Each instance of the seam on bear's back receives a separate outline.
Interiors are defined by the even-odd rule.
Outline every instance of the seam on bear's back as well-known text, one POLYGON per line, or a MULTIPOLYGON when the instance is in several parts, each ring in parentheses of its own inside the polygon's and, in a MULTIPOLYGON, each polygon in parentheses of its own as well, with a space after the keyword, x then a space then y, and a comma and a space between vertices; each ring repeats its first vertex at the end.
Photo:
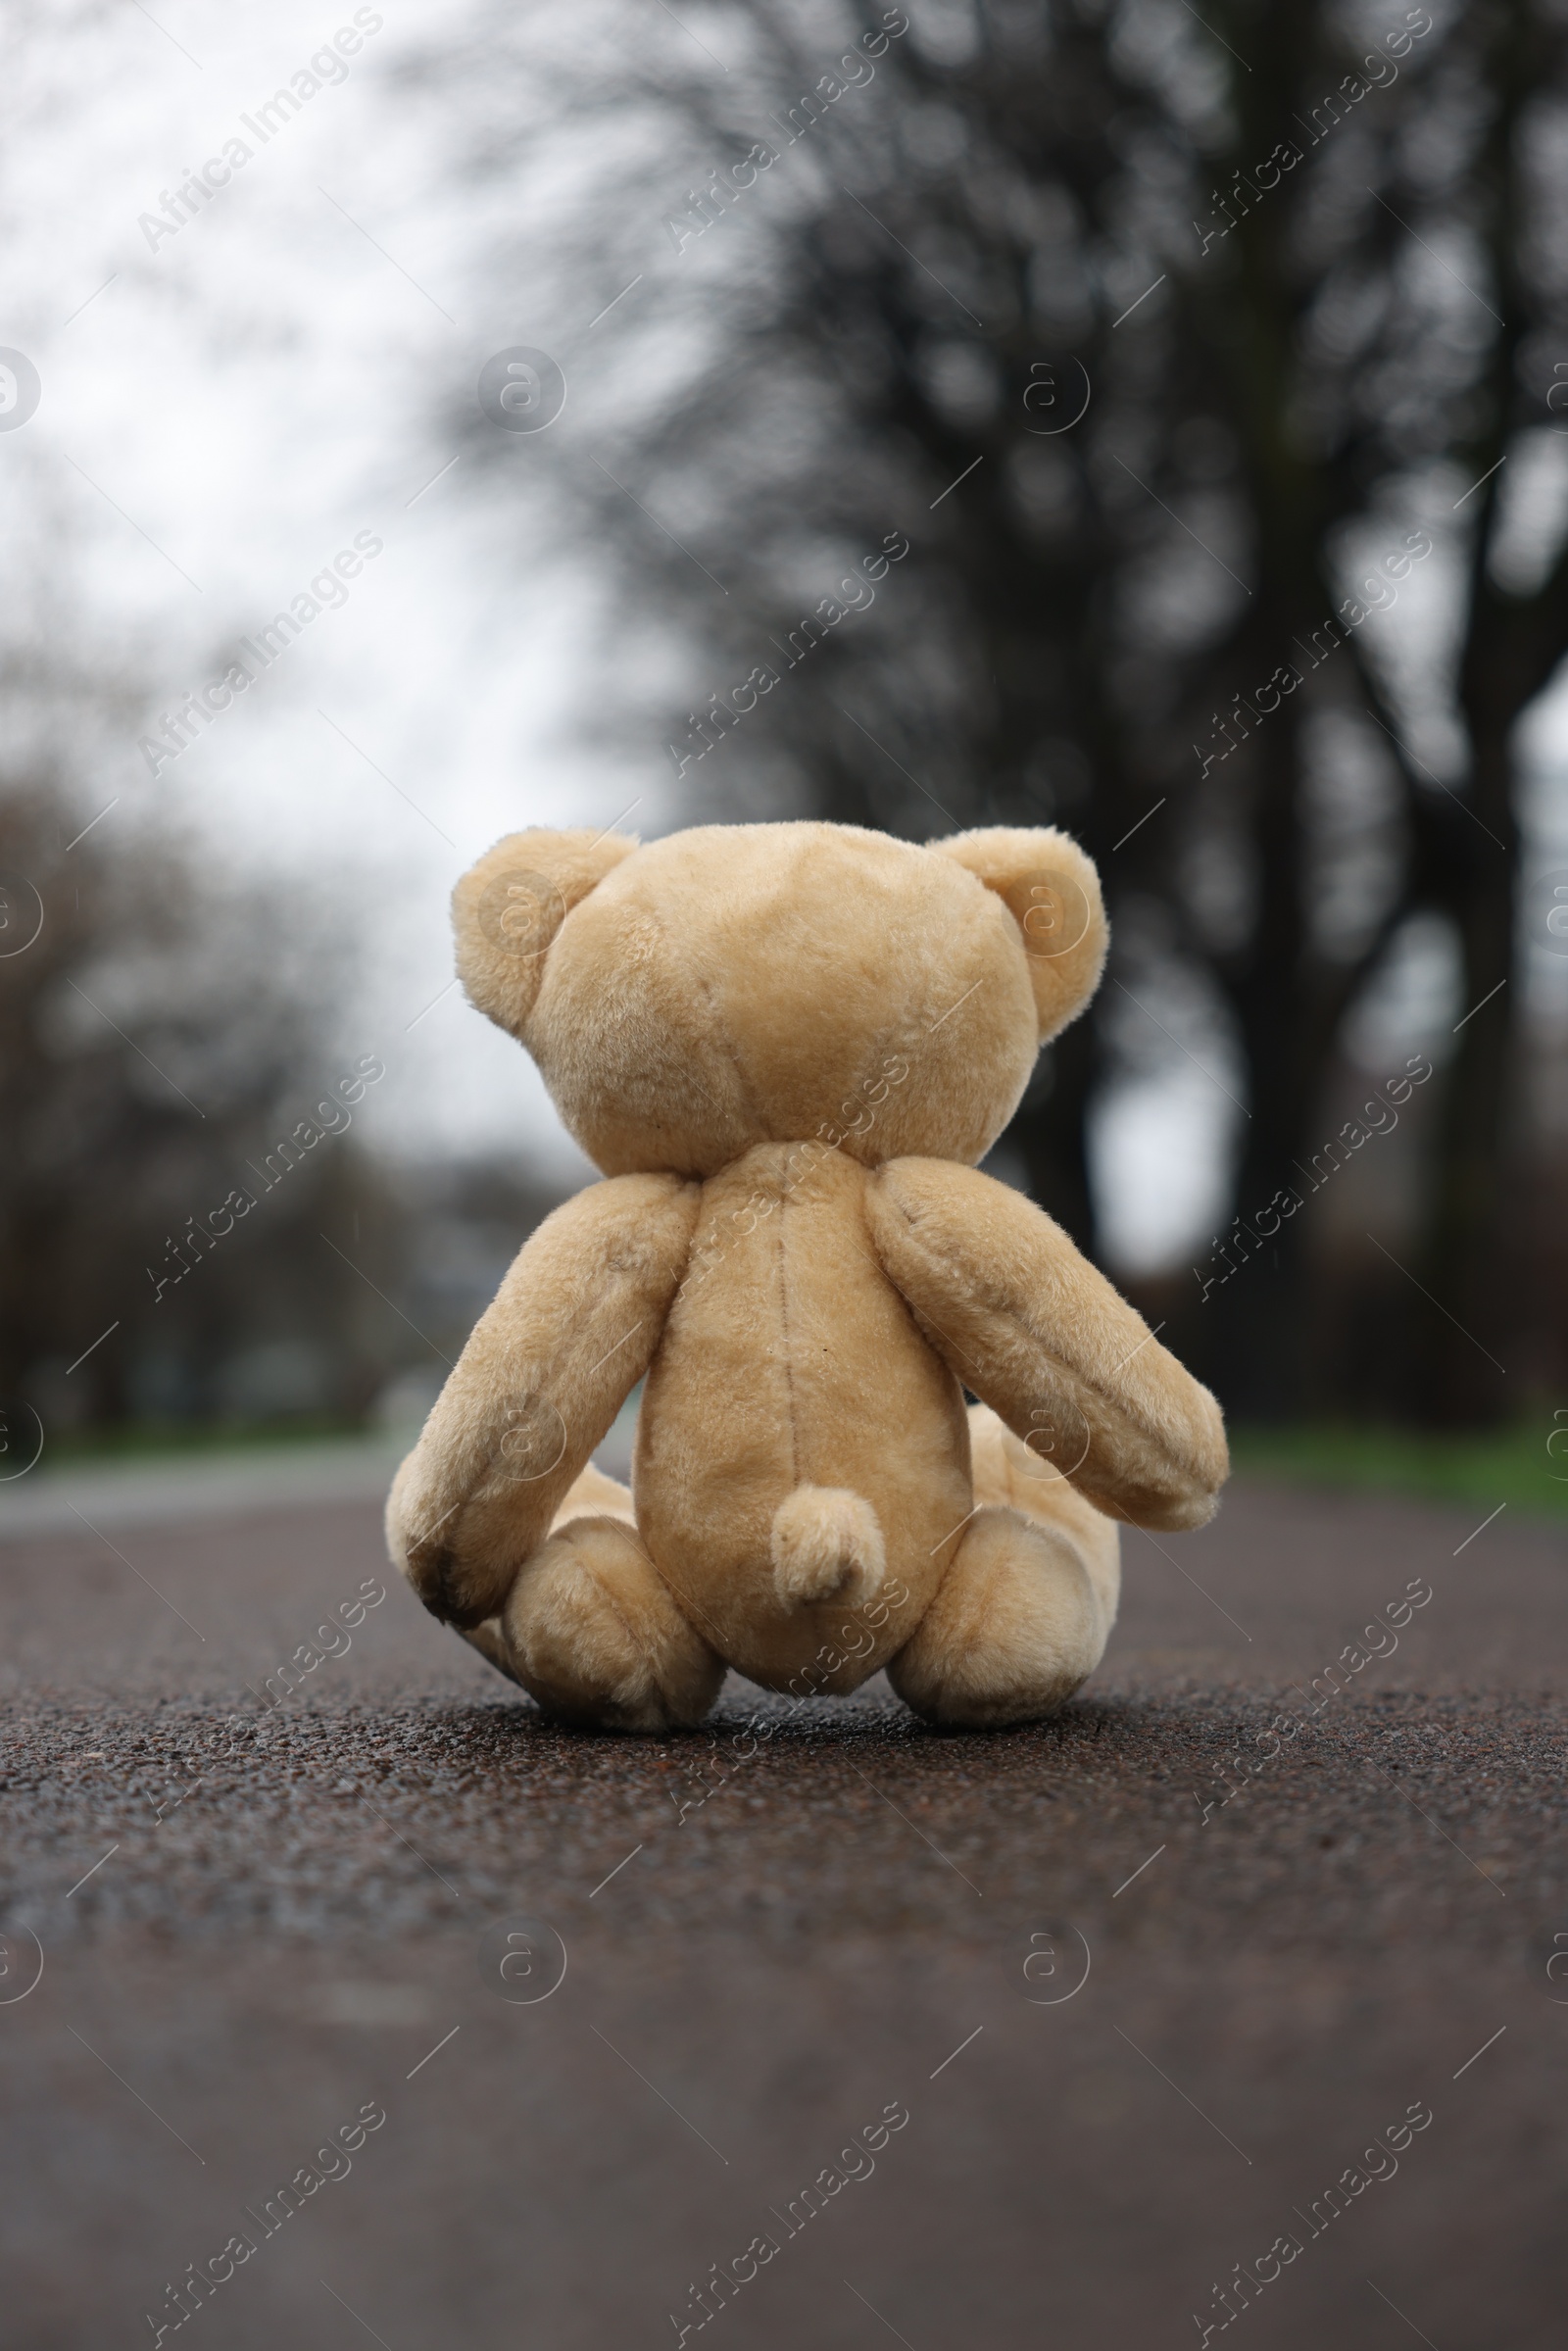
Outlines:
POLYGON ((779 1197, 778 1242, 780 1339, 785 1380, 785 1402, 790 1449, 790 1491, 801 1483, 788 1304, 788 1281, 784 1230, 785 1218, 790 1204, 788 1189, 781 1183, 779 1197))

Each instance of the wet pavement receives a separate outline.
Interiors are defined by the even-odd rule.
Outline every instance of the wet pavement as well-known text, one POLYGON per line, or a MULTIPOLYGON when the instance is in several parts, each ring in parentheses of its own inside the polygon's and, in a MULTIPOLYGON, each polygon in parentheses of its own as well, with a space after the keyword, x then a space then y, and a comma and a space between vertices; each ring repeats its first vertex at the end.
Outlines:
POLYGON ((1568 2111, 1568 1866, 1563 1839, 1567 1554, 1560 1532, 1515 1518, 1242 1485, 1199 1537, 1127 1537, 1124 1614, 1101 1672, 1057 1723, 987 1737, 927 1732, 876 1682, 852 1701, 792 1707, 732 1679, 709 1733, 649 1742, 560 1734, 389 1579, 372 1500, 279 1491, 192 1514, 18 1531, 0 1545, 5 1805, 0 1992, 7 2338, 32 2351, 138 2340, 405 2351, 607 2351, 679 2341, 848 2351, 1201 2342, 1526 2351, 1559 2341, 1566 2298, 1563 2118, 1568 2111), (321 1660, 283 1697, 276 1671, 309 1642, 321 1660))

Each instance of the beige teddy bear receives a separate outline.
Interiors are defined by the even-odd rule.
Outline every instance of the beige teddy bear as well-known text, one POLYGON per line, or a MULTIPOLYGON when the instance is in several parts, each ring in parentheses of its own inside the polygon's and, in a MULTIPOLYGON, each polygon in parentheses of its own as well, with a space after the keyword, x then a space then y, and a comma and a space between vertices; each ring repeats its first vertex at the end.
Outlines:
POLYGON ((560 1719, 586 1727, 656 1731, 703 1720, 729 1665, 767 1689, 846 1693, 882 1666, 908 1705, 931 1722, 984 1727, 1033 1719, 1060 1706, 1101 1659, 1118 1604, 1118 1519, 1167 1530, 1203 1524, 1229 1469, 1220 1411, 1045 1213, 976 1168, 1018 1105, 1039 1049, 1084 1007, 1100 978, 1108 939, 1095 868, 1054 830, 980 829, 924 847, 828 822, 698 827, 644 846, 612 833, 530 830, 502 840, 456 888, 458 966, 471 1002, 528 1048, 571 1134, 605 1174, 540 1225, 480 1320, 390 1494, 389 1547, 422 1600, 560 1719), (589 1464, 626 1396, 646 1374, 630 1492, 589 1464))

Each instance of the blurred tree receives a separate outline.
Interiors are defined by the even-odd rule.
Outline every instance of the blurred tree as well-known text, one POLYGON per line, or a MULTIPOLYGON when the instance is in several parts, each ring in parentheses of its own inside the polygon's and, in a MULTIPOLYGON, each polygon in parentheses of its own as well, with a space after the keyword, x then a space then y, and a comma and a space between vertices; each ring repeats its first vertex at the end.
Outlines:
POLYGON ((334 1047, 322 1009, 329 955, 293 898, 287 924, 266 888, 217 880, 174 836, 111 814, 84 832, 89 810, 74 783, 32 756, 0 772, 0 1396, 29 1403, 50 1432, 122 1421, 341 1417, 362 1412, 407 1346, 377 1290, 394 1286, 402 1237, 397 1211, 348 1130, 355 1066, 334 1047))
MULTIPOLYGON (((504 176, 518 167, 506 108, 526 83, 535 115, 597 122, 591 196, 574 180, 559 247, 561 302, 603 313, 564 349, 579 424, 552 448, 552 475, 626 562, 627 610, 685 642, 684 693, 659 730, 696 814, 823 814, 921 837, 970 823, 1064 821, 1101 863, 1118 941, 1101 1014, 1056 1047, 1009 1131, 1037 1199, 1093 1247, 1088 1140, 1097 1096, 1175 1047, 1238 1104, 1229 1241, 1173 1309, 1181 1346, 1241 1411, 1271 1417, 1354 1392, 1353 1338, 1313 1368, 1312 1346, 1354 1325, 1313 1313, 1314 1211, 1267 1222, 1280 1196, 1308 1195, 1350 1014, 1382 986, 1417 916, 1440 914, 1459 943, 1464 1012, 1424 1176, 1415 1262, 1360 1261, 1393 1339, 1383 1403, 1441 1418, 1501 1410, 1494 1369, 1516 1050, 1517 724, 1568 646, 1563 453, 1546 405, 1563 337, 1564 14, 1556 0, 1456 11, 1140 0, 838 8, 738 1, 590 48, 592 81, 528 20, 485 28, 495 115, 477 122, 476 167, 504 176), (850 567, 908 540, 868 600, 850 567), (1373 617, 1402 596, 1420 629, 1373 617)), ((475 423, 491 480, 535 447, 475 423)))
MULTIPOLYGON (((1459 1040, 1436 1117, 1416 1268, 1360 1267, 1404 1339, 1391 1352, 1406 1408, 1438 1421, 1497 1417, 1507 1408, 1493 1355, 1536 1303, 1516 1280, 1510 1200, 1517 1198, 1518 982, 1530 946, 1519 925, 1518 724, 1568 652, 1568 545, 1560 503, 1565 458, 1548 410, 1555 353, 1568 350, 1568 279, 1554 226, 1563 218, 1568 17, 1548 5, 1367 11, 1222 9, 1213 22, 1247 50, 1251 70, 1231 73, 1235 130, 1205 220, 1235 250, 1228 279, 1193 272, 1187 291, 1207 380, 1231 385, 1256 539, 1250 611, 1201 663, 1194 711, 1252 693, 1277 649, 1318 652, 1313 626, 1333 610, 1351 669, 1293 698, 1242 758, 1254 874, 1253 922, 1218 964, 1246 1041, 1250 1110, 1236 1204, 1245 1215, 1298 1166, 1345 1017, 1414 915, 1438 910, 1459 941, 1459 1040), (1309 735, 1328 696, 1376 727, 1396 772, 1398 854, 1352 942, 1328 906, 1324 826, 1314 800, 1309 735), (1451 571, 1452 612, 1435 613, 1440 645, 1392 646, 1355 619, 1401 565, 1399 521, 1430 518, 1451 571), (1278 195, 1254 185, 1268 157, 1280 159, 1278 195)), ((1244 1396, 1238 1373, 1269 1354, 1281 1286, 1240 1282, 1218 1294, 1230 1346, 1219 1375, 1244 1396)), ((1290 1227, 1288 1330, 1301 1327, 1308 1236, 1290 1227)), ((1354 1391, 1350 1365, 1325 1366, 1340 1398, 1354 1391)))

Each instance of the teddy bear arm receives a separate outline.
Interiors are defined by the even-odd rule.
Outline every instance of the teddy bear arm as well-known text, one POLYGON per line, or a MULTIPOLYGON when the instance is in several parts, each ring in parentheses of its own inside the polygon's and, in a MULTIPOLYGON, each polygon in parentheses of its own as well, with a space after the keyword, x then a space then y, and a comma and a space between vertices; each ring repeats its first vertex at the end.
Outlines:
POLYGON ((880 1260, 930 1343, 957 1378, 988 1405, 1047 1467, 1066 1477, 1102 1513, 1135 1524, 1164 1529, 1194 1528, 1211 1518, 1229 1465, 1221 1416, 1213 1397, 1161 1347, 1144 1322, 1048 1216, 1011 1188, 953 1162, 909 1158, 887 1163, 867 1185, 867 1217, 880 1260))
POLYGON ((524 1247, 471 1336, 393 1487, 386 1515, 390 1555, 433 1614, 466 1629, 497 1614, 521 1565, 547 1539, 557 1511, 657 1349, 689 1251, 701 1189, 673 1175, 617 1176, 590 1187, 548 1217, 524 1247))

